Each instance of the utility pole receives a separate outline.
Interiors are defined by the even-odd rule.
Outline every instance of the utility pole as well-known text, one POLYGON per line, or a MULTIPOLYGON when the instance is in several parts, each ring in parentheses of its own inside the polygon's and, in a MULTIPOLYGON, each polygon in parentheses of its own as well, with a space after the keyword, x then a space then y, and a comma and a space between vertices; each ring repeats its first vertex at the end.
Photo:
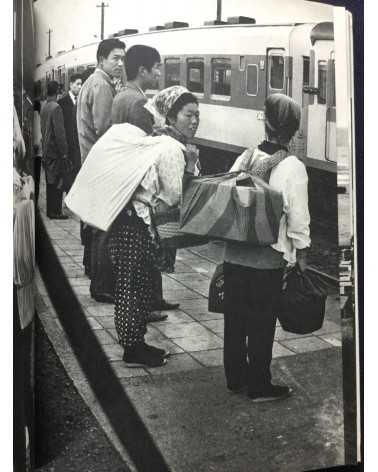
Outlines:
POLYGON ((222 0, 217 0, 217 16, 216 20, 220 22, 221 21, 222 11, 222 0))
POLYGON ((51 58, 51 36, 52 30, 49 28, 48 32, 45 34, 48 34, 49 38, 48 39, 48 55, 47 57, 48 59, 51 58))
POLYGON ((106 6, 104 2, 102 2, 101 5, 97 5, 98 8, 101 8, 101 40, 105 39, 104 38, 104 22, 105 8, 109 6, 107 3, 106 6))

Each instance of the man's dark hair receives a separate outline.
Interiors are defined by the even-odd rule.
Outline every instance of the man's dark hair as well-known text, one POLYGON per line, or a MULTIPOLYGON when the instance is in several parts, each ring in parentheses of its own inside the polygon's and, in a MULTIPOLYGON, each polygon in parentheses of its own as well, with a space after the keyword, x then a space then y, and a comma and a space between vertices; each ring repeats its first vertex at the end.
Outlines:
POLYGON ((96 56, 97 58, 97 62, 100 62, 100 58, 102 57, 106 59, 112 51, 112 50, 117 49, 125 49, 126 47, 125 43, 116 38, 109 38, 111 39, 106 39, 100 42, 98 47, 96 56))
POLYGON ((134 80, 137 76, 139 69, 142 65, 144 67, 150 72, 155 63, 161 63, 161 58, 159 52, 154 48, 149 46, 141 45, 135 45, 127 50, 125 57, 125 65, 127 80, 134 80))
POLYGON ((47 85, 47 96, 53 96, 57 95, 59 88, 60 87, 57 81, 49 81, 47 85))
POLYGON ((76 74, 72 74, 69 80, 69 83, 74 83, 76 80, 81 79, 82 81, 82 75, 80 74, 74 73, 76 74))
POLYGON ((173 105, 170 109, 167 115, 167 118, 176 119, 178 114, 184 106, 190 103, 194 103, 198 105, 198 99, 193 94, 188 92, 183 94, 175 101, 173 105))

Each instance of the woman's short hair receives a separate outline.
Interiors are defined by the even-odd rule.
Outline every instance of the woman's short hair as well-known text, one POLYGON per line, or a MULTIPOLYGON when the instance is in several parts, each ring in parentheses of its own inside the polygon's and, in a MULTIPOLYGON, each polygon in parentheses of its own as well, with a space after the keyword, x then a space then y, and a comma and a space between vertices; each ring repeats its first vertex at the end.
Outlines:
POLYGON ((134 45, 127 50, 125 57, 125 65, 127 80, 133 80, 137 77, 139 69, 142 65, 144 67, 150 72, 152 68, 156 63, 161 63, 161 58, 159 52, 154 48, 149 46, 143 45, 134 45))
POLYGON ((177 119, 178 114, 184 106, 190 103, 194 103, 198 105, 198 99, 192 93, 188 92, 187 93, 183 93, 174 103, 170 109, 167 115, 167 119, 177 119))
POLYGON ((277 139, 281 144, 288 144, 299 128, 301 116, 301 108, 292 98, 286 95, 277 93, 269 96, 265 102, 265 130, 268 137, 277 139))

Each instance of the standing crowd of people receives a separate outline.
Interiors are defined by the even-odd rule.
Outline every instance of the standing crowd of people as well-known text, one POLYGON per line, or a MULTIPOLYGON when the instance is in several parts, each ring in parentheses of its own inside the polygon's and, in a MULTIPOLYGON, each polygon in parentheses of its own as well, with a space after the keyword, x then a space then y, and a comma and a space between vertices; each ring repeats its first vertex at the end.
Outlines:
MULTIPOLYGON (((114 38, 101 41, 97 51, 97 68, 84 83, 79 75, 70 76, 68 93, 57 101, 59 83, 52 81, 47 84, 47 101, 40 111, 37 106, 35 111, 41 118, 42 150, 35 146, 36 168, 39 176, 41 154, 46 177, 47 217, 54 219, 67 219, 62 210, 63 193, 73 194, 84 187, 91 166, 111 162, 114 149, 128 149, 137 145, 141 152, 125 153, 122 172, 140 176, 130 184, 130 197, 106 231, 81 221, 81 236, 84 247, 83 270, 91 278, 90 293, 95 300, 115 304, 115 327, 124 352, 123 360, 130 367, 146 366, 159 367, 167 362, 169 351, 145 343, 147 322, 165 319, 167 310, 178 308, 179 304, 171 304, 163 299, 161 270, 169 266, 173 271, 175 252, 166 248, 160 239, 155 217, 158 212, 177 208, 182 194, 182 181, 185 175, 198 175, 201 168, 197 149, 191 142, 199 125, 200 108, 196 96, 183 86, 173 86, 159 92, 149 101, 145 90, 158 88, 161 58, 159 52, 150 46, 136 45, 127 49, 121 40, 114 38), (128 82, 118 91, 118 83, 125 69, 128 82), (156 155, 151 156, 149 150, 154 142, 158 143, 156 155)), ((301 113, 300 107, 287 95, 275 94, 267 98, 265 106, 265 140, 255 149, 248 150, 237 159, 230 171, 248 171, 260 176, 283 195, 284 209, 280 224, 278 241, 271 246, 261 247, 227 242, 224 256, 225 312, 224 360, 227 387, 233 391, 246 391, 254 402, 286 398, 291 392, 290 387, 274 385, 271 380, 270 368, 277 315, 275 309, 280 294, 285 265, 297 263, 303 271, 306 266, 306 250, 310 244, 306 167, 289 150, 289 143, 299 128, 301 113)), ((110 175, 104 166, 104 177, 110 175)))

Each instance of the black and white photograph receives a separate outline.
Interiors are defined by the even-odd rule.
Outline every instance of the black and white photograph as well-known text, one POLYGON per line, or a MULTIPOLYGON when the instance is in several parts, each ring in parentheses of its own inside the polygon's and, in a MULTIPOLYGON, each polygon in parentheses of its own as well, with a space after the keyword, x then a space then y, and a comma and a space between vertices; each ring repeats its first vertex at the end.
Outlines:
POLYGON ((165 0, 160 2, 116 0, 13 0, 13 364, 13 468, 14 472, 301 472, 362 464, 362 434, 356 180, 356 30, 362 20, 343 3, 300 0, 165 0))

